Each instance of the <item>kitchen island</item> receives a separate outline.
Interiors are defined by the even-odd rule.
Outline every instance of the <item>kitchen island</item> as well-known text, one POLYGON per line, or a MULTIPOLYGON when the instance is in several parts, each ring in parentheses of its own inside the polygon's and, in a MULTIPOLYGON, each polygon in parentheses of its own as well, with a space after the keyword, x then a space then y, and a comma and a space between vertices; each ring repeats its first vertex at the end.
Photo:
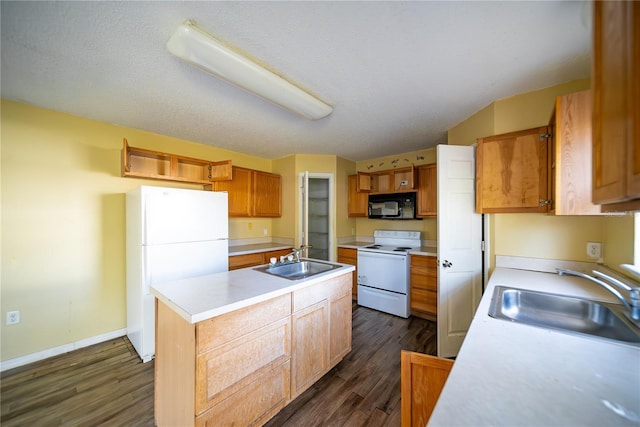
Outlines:
POLYGON ((640 347, 615 341, 578 335, 492 318, 488 313, 495 286, 502 286, 568 295, 601 301, 618 302, 613 296, 596 285, 584 279, 553 274, 499 267, 494 271, 454 365, 427 426, 483 426, 506 425, 531 426, 589 426, 640 425, 640 347))
POLYGON ((155 417, 157 425, 262 425, 292 400, 313 384, 341 360, 351 350, 351 273, 355 267, 339 263, 338 268, 299 280, 290 280, 249 268, 152 286, 151 292, 157 299, 157 336, 155 370, 155 417))

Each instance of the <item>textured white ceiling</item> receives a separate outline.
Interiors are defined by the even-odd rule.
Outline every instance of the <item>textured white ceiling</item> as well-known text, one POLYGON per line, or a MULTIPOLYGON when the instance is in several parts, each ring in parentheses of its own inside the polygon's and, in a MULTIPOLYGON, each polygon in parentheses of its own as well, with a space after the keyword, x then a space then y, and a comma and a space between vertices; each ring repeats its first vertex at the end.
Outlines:
POLYGON ((319 2, 199 2, 155 1, 17 2, 1 1, 1 96, 5 98, 111 123, 176 137, 267 158, 276 158, 291 154, 334 154, 354 161, 419 150, 446 142, 446 130, 497 99, 589 76, 591 43, 589 3, 572 1, 496 2, 319 2), (306 120, 187 65, 168 53, 164 45, 177 26, 186 19, 192 19, 204 30, 248 53, 321 97, 335 108, 331 116, 315 122, 306 120))

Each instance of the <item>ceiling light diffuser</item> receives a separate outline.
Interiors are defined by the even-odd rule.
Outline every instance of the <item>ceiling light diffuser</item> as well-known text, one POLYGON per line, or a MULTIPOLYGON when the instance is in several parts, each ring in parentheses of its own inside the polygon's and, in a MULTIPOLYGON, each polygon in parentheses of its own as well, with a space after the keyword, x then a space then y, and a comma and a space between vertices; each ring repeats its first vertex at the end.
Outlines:
POLYGON ((193 66, 233 84, 283 108, 311 120, 317 120, 325 117, 332 113, 332 107, 276 74, 266 69, 247 57, 241 55, 210 35, 198 28, 192 22, 188 21, 178 27, 167 43, 167 48, 172 54, 193 66))

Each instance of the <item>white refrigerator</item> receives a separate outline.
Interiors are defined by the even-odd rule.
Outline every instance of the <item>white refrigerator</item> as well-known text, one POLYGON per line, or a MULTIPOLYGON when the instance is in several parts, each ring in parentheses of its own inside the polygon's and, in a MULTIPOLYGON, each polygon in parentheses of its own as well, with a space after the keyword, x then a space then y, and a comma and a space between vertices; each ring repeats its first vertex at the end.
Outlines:
POLYGON ((150 285, 186 278, 228 271, 228 193, 147 186, 142 186, 126 194, 126 277, 127 299, 127 335, 143 362, 153 360, 155 353, 155 300, 149 289, 150 285))

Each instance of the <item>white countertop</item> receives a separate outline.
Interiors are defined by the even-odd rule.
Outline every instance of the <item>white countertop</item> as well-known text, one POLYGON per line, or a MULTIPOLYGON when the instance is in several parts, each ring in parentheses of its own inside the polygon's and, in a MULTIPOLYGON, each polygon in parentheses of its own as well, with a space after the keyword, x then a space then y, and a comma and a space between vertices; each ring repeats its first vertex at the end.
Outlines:
POLYGON ((289 280, 258 271, 253 267, 159 284, 151 286, 150 290, 153 295, 170 307, 183 318, 190 323, 195 323, 264 301, 352 271, 356 268, 350 265, 331 262, 342 267, 299 280, 289 280))
POLYGON ((493 288, 498 285, 571 295, 615 302, 615 298, 599 287, 584 279, 553 274, 503 268, 495 269, 428 425, 438 426, 587 426, 640 425, 640 348, 591 337, 582 337, 493 318, 488 315, 493 288))
POLYGON ((253 244, 233 246, 229 246, 228 251, 228 255, 231 256, 243 255, 248 254, 286 249, 292 248, 292 245, 287 245, 275 243, 256 243, 258 244, 253 244))

